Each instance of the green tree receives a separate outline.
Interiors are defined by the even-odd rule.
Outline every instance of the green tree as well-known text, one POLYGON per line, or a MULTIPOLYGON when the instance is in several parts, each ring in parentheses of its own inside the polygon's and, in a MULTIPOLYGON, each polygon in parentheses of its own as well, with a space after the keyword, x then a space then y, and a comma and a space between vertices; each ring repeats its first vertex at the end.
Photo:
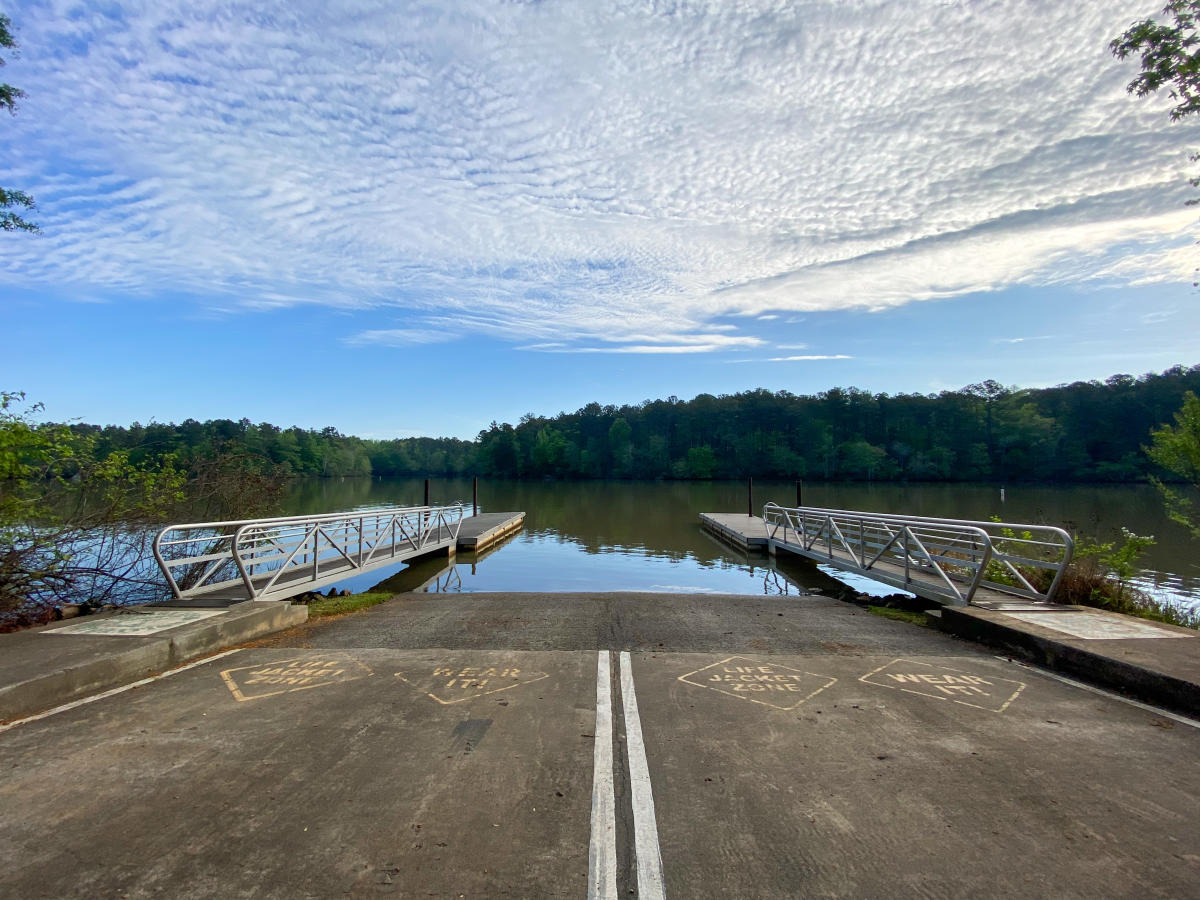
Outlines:
MULTIPOLYGON (((1177 103, 1170 111, 1171 120, 1176 121, 1200 111, 1200 34, 1197 29, 1200 16, 1200 0, 1170 0, 1161 13, 1171 21, 1161 22, 1145 19, 1135 22, 1121 35, 1110 42, 1109 49, 1120 60, 1132 54, 1141 54, 1141 72, 1127 85, 1127 90, 1141 98, 1167 87, 1169 97, 1177 103)), ((1200 186, 1200 177, 1189 179, 1193 187, 1200 186)), ((1194 163, 1200 156, 1194 153, 1191 158, 1194 163)))
MULTIPOLYGON (((1194 392, 1185 393, 1183 406, 1175 415, 1175 426, 1165 425, 1151 432, 1152 445, 1145 450, 1150 458, 1159 466, 1183 480, 1191 488, 1200 490, 1200 400, 1194 392)), ((1192 500, 1152 476, 1153 482, 1162 494, 1171 518, 1189 528, 1195 536, 1200 537, 1200 521, 1197 517, 1192 500)))
POLYGON ((614 421, 608 432, 608 442, 614 465, 614 474, 623 477, 629 476, 632 462, 632 427, 625 418, 621 417, 614 421))
POLYGON ((38 613, 67 600, 109 602, 133 585, 147 589, 155 580, 144 563, 146 530, 136 527, 158 520, 183 500, 185 476, 169 453, 150 463, 134 464, 127 450, 116 451, 96 460, 92 435, 79 436, 65 425, 36 423, 33 418, 42 408, 38 404, 18 410, 26 395, 19 392, 0 392, 0 620, 38 613))
POLYGON ((1197 31, 1197 20, 1200 15, 1200 0, 1172 0, 1161 11, 1173 19, 1172 23, 1164 24, 1151 19, 1136 21, 1122 35, 1110 41, 1109 50, 1121 60, 1133 53, 1140 53, 1142 70, 1128 85, 1127 90, 1141 97, 1153 93, 1168 85, 1169 96, 1178 102, 1169 114, 1173 122, 1200 110, 1200 52, 1196 48, 1200 41, 1197 31))
MULTIPOLYGON (((35 209, 35 201, 23 191, 0 188, 0 230, 38 232, 38 226, 26 220, 11 209, 30 210, 35 209)), ((0 82, 0 108, 6 108, 11 115, 16 113, 16 101, 25 96, 24 92, 9 84, 0 82)), ((0 48, 15 50, 18 46, 10 31, 11 21, 7 16, 0 14, 0 48)), ((4 58, 0 56, 0 68, 6 64, 4 58)))
POLYGON ((560 431, 551 426, 545 426, 538 431, 531 454, 534 474, 561 475, 566 471, 568 455, 567 451, 568 443, 560 431))
MULTIPOLYGON (((0 391, 0 627, 42 621, 57 604, 69 602, 97 605, 136 602, 161 597, 164 588, 149 547, 157 523, 184 515, 202 521, 242 518, 272 512, 284 485, 276 468, 231 440, 195 458, 185 468, 170 445, 101 446, 97 428, 37 422, 42 405, 24 406, 24 393, 0 391)), ((135 431, 146 433, 161 428, 157 425, 135 431)))
POLYGON ((994 410, 998 403, 1012 393, 1011 389, 1006 387, 991 378, 981 383, 972 384, 963 388, 961 393, 982 401, 985 415, 985 434, 988 460, 990 465, 994 465, 996 456, 995 451, 994 428, 994 410))
POLYGON ((690 448, 687 453, 686 472, 689 478, 706 480, 714 477, 717 469, 717 459, 711 447, 705 446, 690 448))

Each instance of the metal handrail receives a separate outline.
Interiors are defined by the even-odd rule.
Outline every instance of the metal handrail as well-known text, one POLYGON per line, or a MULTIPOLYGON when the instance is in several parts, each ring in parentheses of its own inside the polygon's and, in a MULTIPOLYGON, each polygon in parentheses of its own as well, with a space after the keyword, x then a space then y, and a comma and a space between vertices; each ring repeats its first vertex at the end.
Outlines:
POLYGON ((1051 601, 1073 554, 1074 542, 1064 529, 1045 525, 924 517, 813 507, 786 508, 767 502, 762 515, 773 540, 782 528, 785 543, 789 529, 795 532, 801 545, 809 552, 824 535, 827 555, 833 561, 835 537, 840 550, 850 557, 852 567, 867 572, 881 561, 904 566, 904 582, 910 581, 913 565, 932 569, 959 603, 969 603, 980 586, 1034 600, 1051 601), (1052 571, 1051 584, 1044 590, 1036 589, 1025 570, 1052 571), (857 551, 847 531, 858 534, 857 551), (957 585, 967 583, 965 594, 957 585), (874 555, 868 561, 868 548, 874 555))
POLYGON ((304 586, 336 574, 346 578, 362 570, 448 542, 456 542, 464 514, 462 504, 448 506, 371 509, 329 514, 169 525, 158 532, 152 546, 154 556, 175 598, 242 587, 250 600, 266 595, 282 578, 307 569, 305 577, 287 581, 288 591, 301 592, 304 586), (176 578, 174 570, 184 569, 183 579, 176 578))

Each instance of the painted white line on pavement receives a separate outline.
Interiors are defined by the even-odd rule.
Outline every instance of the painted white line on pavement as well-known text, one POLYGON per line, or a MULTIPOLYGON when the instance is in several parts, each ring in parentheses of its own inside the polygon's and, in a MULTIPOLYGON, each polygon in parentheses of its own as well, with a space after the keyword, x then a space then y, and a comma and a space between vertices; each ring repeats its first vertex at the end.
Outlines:
POLYGON ((1200 722, 1182 715, 1178 714, 1072 679, 1002 656, 995 657, 1032 672, 1093 693, 1134 706, 1143 710, 1196 728, 1200 728, 1200 722))
POLYGON ((617 897, 616 874, 617 867, 616 854, 615 797, 614 789, 612 710, 610 679, 610 653, 602 649, 598 655, 596 701, 596 716, 594 732, 594 765, 589 858, 589 900, 613 900, 617 897))
POLYGON ((41 713, 15 720, 6 724, 0 725, 0 733, 24 724, 46 718, 150 683, 237 653, 241 648, 229 650, 129 684, 59 706, 41 713))
POLYGON ((624 713, 633 815, 638 884, 638 900, 665 900, 664 878, 651 785, 633 681, 629 652, 621 652, 620 659, 621 693, 624 713))

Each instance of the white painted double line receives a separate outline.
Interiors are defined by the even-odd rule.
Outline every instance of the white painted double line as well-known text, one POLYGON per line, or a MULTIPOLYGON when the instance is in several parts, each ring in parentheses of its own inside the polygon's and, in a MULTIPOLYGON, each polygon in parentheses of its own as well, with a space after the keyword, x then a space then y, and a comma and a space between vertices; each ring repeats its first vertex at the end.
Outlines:
MULTIPOLYGON (((613 726, 610 651, 599 651, 597 667, 597 696, 590 848, 589 853, 589 900, 617 900, 617 881, 616 819, 613 764, 613 726)), ((663 873, 650 778, 637 705, 629 652, 620 652, 620 682, 628 761, 637 875, 637 893, 639 900, 665 900, 663 873)))

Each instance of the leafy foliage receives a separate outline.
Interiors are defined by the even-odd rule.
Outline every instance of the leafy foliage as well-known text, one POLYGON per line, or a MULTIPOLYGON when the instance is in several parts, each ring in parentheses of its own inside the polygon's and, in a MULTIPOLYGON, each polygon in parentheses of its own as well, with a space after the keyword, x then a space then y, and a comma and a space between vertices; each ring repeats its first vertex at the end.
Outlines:
POLYGON ((1077 540, 1074 557, 1064 573, 1055 598, 1056 602, 1090 606, 1170 624, 1196 628, 1200 626, 1200 611, 1154 598, 1131 583, 1138 570, 1137 562, 1148 547, 1154 545, 1154 538, 1135 534, 1122 527, 1120 541, 1101 542, 1077 540))
POLYGON ((1170 98, 1178 102, 1169 115, 1175 121, 1200 110, 1200 36, 1196 27, 1200 14, 1200 0, 1171 0, 1163 10, 1163 15, 1172 17, 1170 24, 1148 19, 1135 22, 1122 35, 1110 41, 1109 50, 1121 60, 1132 54, 1141 54, 1141 71, 1128 85, 1129 92, 1141 97, 1154 93, 1167 85, 1170 98))
MULTIPOLYGON (((1200 17, 1200 0, 1171 0, 1163 10, 1163 15, 1171 17, 1171 23, 1161 23, 1149 18, 1136 22, 1120 36, 1110 41, 1109 49, 1119 60, 1136 53, 1141 54, 1141 71, 1127 86, 1128 91, 1142 97, 1158 91, 1166 85, 1170 99, 1177 101, 1170 113, 1171 120, 1176 121, 1200 111, 1200 33, 1197 28, 1200 17)), ((1193 187, 1200 187, 1200 175, 1188 180, 1193 187)), ((1193 153, 1190 158, 1193 163, 1200 161, 1200 153, 1193 153)), ((1187 205, 1195 205, 1198 201, 1192 198, 1187 205)))
MULTIPOLYGON (((1200 398, 1190 391, 1185 394, 1182 408, 1174 415, 1175 426, 1165 425, 1151 432, 1152 445, 1146 449, 1147 454, 1156 464, 1188 485, 1193 491, 1200 490, 1200 398)), ((1163 497, 1171 518, 1189 528, 1195 536, 1200 537, 1200 520, 1195 513, 1193 500, 1156 478, 1151 478, 1163 497)))
MULTIPOLYGON (((24 219, 16 212, 10 210, 15 207, 20 210, 28 211, 35 208, 35 203, 32 197, 20 190, 7 190, 0 187, 0 230, 15 231, 39 232, 38 226, 24 219)), ((23 91, 9 84, 0 82, 0 108, 7 109, 10 114, 15 114, 17 100, 25 96, 23 91)), ((11 19, 0 13, 0 48, 11 50, 17 49, 17 44, 11 33, 11 19)), ((4 58, 0 56, 0 68, 6 64, 4 58)))
POLYGON ((36 422, 42 405, 21 406, 26 399, 21 392, 0 392, 0 627, 40 620, 55 606, 70 601, 98 605, 155 599, 163 589, 148 547, 153 525, 183 512, 220 517, 257 513, 272 508, 283 482, 272 472, 256 472, 238 451, 195 457, 187 468, 172 451, 147 455, 134 448, 101 448, 95 435, 61 424, 36 422))

